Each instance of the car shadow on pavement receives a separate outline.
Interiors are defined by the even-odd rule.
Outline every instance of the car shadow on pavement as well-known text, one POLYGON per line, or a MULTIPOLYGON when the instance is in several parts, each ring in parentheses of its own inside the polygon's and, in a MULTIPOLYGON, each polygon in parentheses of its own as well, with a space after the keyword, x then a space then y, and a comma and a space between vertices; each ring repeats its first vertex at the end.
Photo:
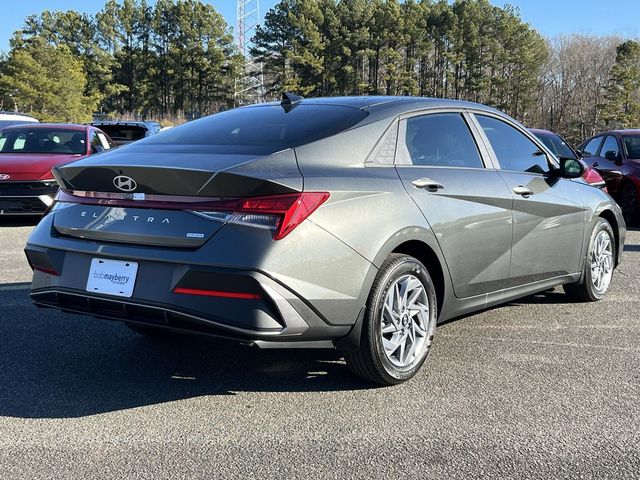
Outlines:
POLYGON ((36 226, 42 217, 39 216, 0 216, 0 228, 7 227, 15 227, 36 226))
POLYGON ((351 375, 338 352, 330 350, 261 350, 218 339, 181 335, 165 340, 152 340, 132 332, 121 323, 70 314, 47 309, 38 309, 31 305, 26 284, 5 284, 0 287, 0 416, 27 418, 58 418, 77 417, 208 395, 230 395, 244 391, 266 391, 273 392, 358 390, 372 387, 351 375))

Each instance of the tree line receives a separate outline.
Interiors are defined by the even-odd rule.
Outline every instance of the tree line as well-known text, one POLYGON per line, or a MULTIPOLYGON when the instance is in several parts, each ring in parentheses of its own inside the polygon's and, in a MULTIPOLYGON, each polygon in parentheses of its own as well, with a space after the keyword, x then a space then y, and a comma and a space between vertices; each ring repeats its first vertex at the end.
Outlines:
MULTIPOLYGON (((252 73, 264 77, 266 99, 277 98, 284 89, 306 96, 357 95, 416 95, 470 100, 497 107, 531 126, 553 129, 576 142, 603 128, 640 126, 640 42, 613 36, 574 35, 545 39, 521 18, 516 8, 494 6, 487 0, 326 0, 281 0, 265 17, 254 38, 251 54, 263 69, 252 73)), ((234 45, 232 30, 213 7, 198 0, 159 0, 152 5, 145 0, 108 1, 95 17, 75 11, 57 12, 47 11, 27 17, 23 27, 13 35, 10 51, 0 61, 0 95, 3 107, 31 111, 44 120, 87 121, 93 112, 142 118, 184 115, 189 118, 212 113, 249 100, 234 93, 243 89, 245 60, 234 45)))

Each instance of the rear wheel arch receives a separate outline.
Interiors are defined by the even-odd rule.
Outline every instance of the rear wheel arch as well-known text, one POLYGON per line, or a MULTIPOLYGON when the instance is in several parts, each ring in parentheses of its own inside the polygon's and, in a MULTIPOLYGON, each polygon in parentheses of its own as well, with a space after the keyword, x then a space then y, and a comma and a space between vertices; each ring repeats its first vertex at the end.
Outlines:
POLYGON ((615 243, 614 261, 615 261, 617 265, 617 250, 622 247, 620 244, 620 237, 619 226, 615 215, 613 211, 609 209, 605 209, 599 213, 598 217, 605 219, 610 225, 613 231, 615 243))
POLYGON ((445 279, 443 266, 436 252, 426 243, 420 240, 409 240, 395 247, 390 253, 403 254, 411 256, 415 258, 423 264, 428 270, 433 282, 436 292, 438 312, 441 313, 445 294, 445 279))

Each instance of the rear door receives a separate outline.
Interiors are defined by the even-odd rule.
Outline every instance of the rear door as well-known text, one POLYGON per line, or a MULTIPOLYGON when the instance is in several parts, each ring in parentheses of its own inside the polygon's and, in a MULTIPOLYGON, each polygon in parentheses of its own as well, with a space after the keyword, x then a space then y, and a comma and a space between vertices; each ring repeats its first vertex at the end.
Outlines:
POLYGON ((477 145, 469 127, 467 114, 458 111, 441 112, 415 115, 402 120, 400 124, 398 145, 396 155, 396 168, 407 191, 423 213, 437 237, 451 275, 455 294, 460 298, 483 294, 504 287, 509 280, 511 236, 511 194, 501 177, 491 164, 485 165, 482 154, 485 150, 477 145))
POLYGON ((581 268, 581 258, 584 224, 584 209, 577 183, 548 174, 553 167, 545 151, 522 129, 498 116, 478 113, 474 115, 500 167, 500 173, 511 190, 513 197, 513 239, 510 277, 512 285, 520 285, 569 273, 577 273, 581 268))

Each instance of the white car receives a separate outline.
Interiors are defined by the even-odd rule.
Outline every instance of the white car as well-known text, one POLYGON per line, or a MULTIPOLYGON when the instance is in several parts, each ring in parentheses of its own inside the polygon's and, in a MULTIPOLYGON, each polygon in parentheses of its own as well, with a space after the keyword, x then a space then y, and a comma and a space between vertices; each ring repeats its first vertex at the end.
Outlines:
POLYGON ((0 129, 12 125, 28 123, 39 123, 37 119, 21 113, 0 111, 0 129))

